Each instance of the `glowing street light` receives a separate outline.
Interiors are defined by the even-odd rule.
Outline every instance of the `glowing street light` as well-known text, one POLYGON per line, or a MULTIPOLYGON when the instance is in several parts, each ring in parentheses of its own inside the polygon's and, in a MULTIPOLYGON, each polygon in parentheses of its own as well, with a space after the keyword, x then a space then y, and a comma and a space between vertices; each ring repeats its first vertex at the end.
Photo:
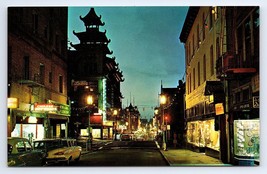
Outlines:
MULTIPOLYGON (((91 136, 90 121, 90 117, 91 111, 89 107, 88 123, 88 145, 87 150, 90 150, 91 148, 91 136)), ((93 96, 92 95, 88 95, 86 99, 87 105, 91 106, 93 103, 93 96)))
MULTIPOLYGON (((164 110, 164 106, 167 102, 167 97, 165 95, 161 94, 160 97, 160 103, 162 106, 162 110, 163 126, 163 150, 167 151, 165 150, 167 150, 166 137, 167 124, 165 126, 165 119, 164 110)), ((167 123, 167 119, 166 122, 167 123)))

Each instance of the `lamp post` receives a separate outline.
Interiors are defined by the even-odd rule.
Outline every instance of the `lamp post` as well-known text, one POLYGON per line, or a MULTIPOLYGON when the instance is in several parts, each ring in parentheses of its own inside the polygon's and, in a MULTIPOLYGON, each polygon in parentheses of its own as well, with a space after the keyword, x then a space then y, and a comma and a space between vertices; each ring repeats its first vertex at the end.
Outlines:
POLYGON ((117 129, 117 116, 118 112, 117 109, 114 109, 113 112, 113 116, 115 117, 114 126, 114 133, 115 137, 114 137, 116 141, 117 129))
POLYGON ((161 94, 160 97, 160 103, 162 107, 162 113, 163 123, 162 121, 163 129, 163 148, 162 146, 163 150, 165 150, 166 152, 167 148, 166 139, 166 135, 167 125, 165 125, 165 121, 164 110, 164 105, 166 104, 167 100, 166 96, 161 94))
POLYGON ((158 108, 155 108, 154 111, 155 118, 156 132, 156 136, 158 136, 158 115, 159 111, 158 108))
MULTIPOLYGON (((91 134, 90 123, 90 119, 91 109, 89 108, 88 123, 88 140, 87 145, 88 143, 87 150, 91 150, 91 143, 92 139, 91 134)), ((92 95, 88 95, 86 101, 88 106, 91 106, 93 103, 93 96, 92 95)))

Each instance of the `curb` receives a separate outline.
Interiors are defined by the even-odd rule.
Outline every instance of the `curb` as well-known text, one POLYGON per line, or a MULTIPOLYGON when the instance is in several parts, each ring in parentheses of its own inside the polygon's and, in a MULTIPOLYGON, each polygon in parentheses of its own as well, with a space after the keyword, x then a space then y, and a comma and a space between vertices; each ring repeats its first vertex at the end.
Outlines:
POLYGON ((171 166, 170 161, 166 158, 162 152, 161 148, 160 147, 160 146, 156 140, 155 143, 157 145, 157 149, 158 148, 161 155, 164 159, 166 163, 170 166, 171 166))

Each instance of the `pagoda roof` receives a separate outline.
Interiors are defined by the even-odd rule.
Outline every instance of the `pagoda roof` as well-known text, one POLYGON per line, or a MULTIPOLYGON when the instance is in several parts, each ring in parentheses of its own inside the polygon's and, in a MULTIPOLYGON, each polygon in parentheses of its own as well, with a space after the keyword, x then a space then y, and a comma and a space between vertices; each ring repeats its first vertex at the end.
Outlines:
MULTIPOLYGON (((93 44, 82 44, 84 43, 78 44, 74 44, 70 43, 70 45, 74 48, 76 48, 74 49, 78 51, 85 50, 90 51, 91 49, 95 49, 95 47, 92 48, 92 46, 93 44)), ((93 45, 97 46, 101 46, 103 48, 101 48, 104 53, 109 54, 113 54, 113 51, 110 51, 107 45, 108 44, 101 44, 103 45, 95 44, 93 45)))
POLYGON ((78 37, 81 43, 86 42, 104 42, 109 43, 110 41, 110 39, 107 39, 106 34, 106 30, 105 32, 101 32, 95 29, 90 29, 85 32, 81 32, 75 33, 77 32, 73 31, 73 34, 78 37))
POLYGON ((101 21, 101 15, 99 16, 98 17, 94 9, 95 8, 91 8, 87 15, 85 17, 81 17, 80 15, 80 18, 84 23, 85 26, 94 26, 92 25, 100 26, 104 26, 105 24, 105 23, 101 21))
POLYGON ((119 70, 118 65, 120 64, 116 63, 115 58, 116 57, 111 58, 107 57, 105 58, 106 68, 107 73, 108 73, 114 77, 112 78, 114 78, 118 81, 124 82, 122 81, 124 81, 122 73, 123 72, 119 70))

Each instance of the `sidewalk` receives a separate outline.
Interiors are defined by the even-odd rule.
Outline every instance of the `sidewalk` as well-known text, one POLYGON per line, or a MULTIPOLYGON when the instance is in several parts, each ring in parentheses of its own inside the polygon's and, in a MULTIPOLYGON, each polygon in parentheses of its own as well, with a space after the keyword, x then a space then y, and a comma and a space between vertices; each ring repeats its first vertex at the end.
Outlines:
POLYGON ((232 165, 222 163, 220 160, 206 155, 204 153, 194 152, 190 150, 184 149, 168 149, 167 151, 161 150, 160 151, 161 153, 169 164, 171 166, 215 166, 213 167, 220 166, 230 166, 232 165))

